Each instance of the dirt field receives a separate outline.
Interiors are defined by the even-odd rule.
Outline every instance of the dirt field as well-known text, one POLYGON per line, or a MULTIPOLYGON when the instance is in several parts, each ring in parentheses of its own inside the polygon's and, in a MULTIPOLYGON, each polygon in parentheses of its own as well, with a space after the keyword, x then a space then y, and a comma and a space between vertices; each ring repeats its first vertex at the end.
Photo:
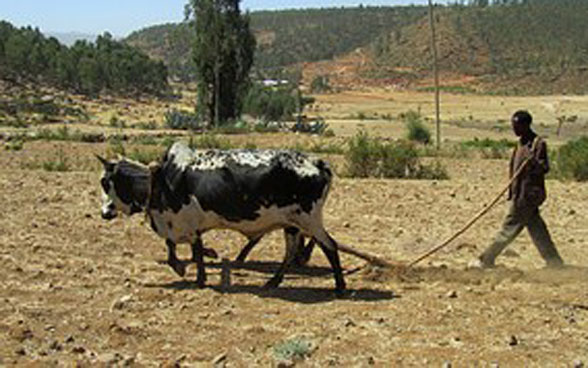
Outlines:
MULTIPOLYGON (((186 279, 179 278, 168 266, 158 263, 166 257, 164 241, 153 233, 141 215, 104 222, 100 217, 99 165, 92 154, 106 152, 106 144, 26 142, 22 151, 0 150, 0 245, 0 366, 96 366, 283 366, 457 366, 577 366, 588 363, 588 210, 588 184, 547 181, 549 197, 542 211, 560 251, 569 266, 560 270, 547 270, 527 234, 522 234, 497 262, 496 270, 467 270, 465 265, 487 246, 506 211, 504 201, 450 247, 405 273, 365 266, 365 262, 347 255, 341 255, 350 294, 339 300, 332 292, 334 284, 325 256, 316 251, 307 268, 292 271, 277 290, 264 293, 260 288, 271 275, 283 257, 283 239, 278 232, 264 239, 244 265, 233 264, 230 288, 221 289, 219 261, 210 261, 208 289, 194 288, 195 268, 190 268, 186 279), (71 160, 73 171, 61 173, 32 169, 30 163, 52 157, 61 149, 71 160), (288 352, 299 352, 305 358, 289 358, 288 352)), ((452 179, 445 181, 361 180, 337 178, 324 212, 326 227, 338 241, 397 262, 408 262, 451 235, 481 209, 506 183, 506 160, 443 159, 452 179)), ((220 231, 207 233, 204 241, 223 257, 234 259, 246 240, 238 234, 220 231)), ((297 135, 268 135, 249 137, 261 146, 308 139, 297 135)), ((356 131, 361 123, 370 129, 385 122, 339 122, 333 118, 329 123, 342 135, 356 131)), ((455 138, 469 131, 475 136, 509 137, 509 132, 455 126, 455 138)), ((189 246, 181 246, 181 257, 189 257, 189 246)))

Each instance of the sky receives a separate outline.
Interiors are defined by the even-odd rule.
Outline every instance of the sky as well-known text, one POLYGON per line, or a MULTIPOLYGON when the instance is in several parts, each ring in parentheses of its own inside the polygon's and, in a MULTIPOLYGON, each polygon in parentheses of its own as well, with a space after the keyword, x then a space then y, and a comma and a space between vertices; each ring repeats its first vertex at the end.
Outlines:
MULTIPOLYGON (((101 34, 106 31, 117 37, 122 37, 127 35, 131 32, 148 26, 172 22, 178 22, 183 20, 184 6, 188 0, 98 0, 94 1, 80 0, 0 0, 0 20, 5 20, 19 27, 30 25, 38 28, 43 32, 76 32, 90 34, 101 34)), ((411 5, 409 4, 426 5, 427 0, 311 0, 241 0, 241 9, 250 11, 304 8, 337 7, 349 7, 361 5, 388 6, 411 5)), ((448 1, 434 0, 438 3, 445 3, 448 1)))

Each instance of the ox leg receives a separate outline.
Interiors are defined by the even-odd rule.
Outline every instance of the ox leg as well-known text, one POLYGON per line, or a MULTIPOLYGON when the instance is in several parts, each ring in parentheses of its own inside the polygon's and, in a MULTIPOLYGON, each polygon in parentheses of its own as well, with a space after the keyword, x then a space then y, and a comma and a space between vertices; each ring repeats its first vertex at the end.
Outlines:
POLYGON ((195 245, 191 243, 192 257, 192 262, 196 262, 196 256, 198 252, 200 252, 205 256, 209 258, 217 259, 218 255, 215 250, 211 248, 207 248, 203 246, 201 251, 199 251, 195 245))
POLYGON ((315 244, 314 238, 311 238, 306 246, 304 244, 305 239, 302 235, 298 244, 298 250, 295 259, 295 263, 299 266, 303 266, 307 264, 312 254, 315 244))
POLYGON ((286 243, 286 250, 284 260, 272 278, 266 283, 264 287, 265 289, 274 288, 278 287, 284 277, 285 273, 290 265, 293 261, 296 255, 298 247, 299 240, 302 236, 299 230, 293 227, 289 227, 284 230, 285 237, 286 243))
POLYGON ((235 261, 244 262, 250 252, 258 243, 261 240, 262 236, 259 236, 248 240, 248 242, 238 255, 235 261))
POLYGON ((185 263, 181 261, 177 258, 176 251, 176 244, 168 239, 166 243, 168 254, 168 258, 167 263, 179 276, 183 277, 185 274, 186 267, 185 263))
POLYGON ((193 253, 193 259, 197 266, 197 274, 196 283, 199 288, 204 288, 206 283, 206 272, 204 262, 204 249, 201 237, 199 234, 191 245, 193 253))
POLYGON ((318 242, 321 249, 327 258, 333 270, 335 281, 336 287, 335 291, 339 294, 342 294, 346 288, 339 257, 338 248, 336 241, 323 229, 317 237, 315 237, 318 242))

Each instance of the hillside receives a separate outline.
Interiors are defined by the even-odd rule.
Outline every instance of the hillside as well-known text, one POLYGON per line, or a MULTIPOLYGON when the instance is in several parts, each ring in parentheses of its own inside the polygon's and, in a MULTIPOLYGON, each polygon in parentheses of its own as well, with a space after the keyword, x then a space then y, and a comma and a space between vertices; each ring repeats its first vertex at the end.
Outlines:
MULTIPOLYGON (((337 56, 344 55, 368 44, 380 35, 411 24, 426 15, 426 7, 408 6, 410 7, 370 7, 311 9, 254 12, 250 14, 252 30, 256 36, 258 45, 255 61, 255 68, 267 76, 276 76, 280 68, 302 62, 312 62, 332 59, 337 56)), ((184 24, 167 24, 147 28, 133 33, 125 40, 128 44, 139 48, 151 56, 164 60, 169 67, 172 74, 183 79, 192 77, 188 69, 190 64, 189 49, 191 28, 184 24)))
MULTIPOLYGON (((490 6, 471 6, 457 5, 437 8, 436 23, 443 81, 447 88, 454 90, 515 94, 583 93, 588 91, 585 73, 588 68, 588 29, 584 24, 584 15, 588 13, 588 1, 568 0, 553 1, 543 0, 528 0, 520 4, 516 1, 490 6)), ((357 85, 429 88, 431 64, 430 32, 426 7, 367 7, 251 12, 251 24, 258 41, 255 68, 265 76, 276 76, 283 72, 283 67, 303 64, 306 82, 318 75, 327 75, 335 87, 349 88, 357 85)), ((190 28, 185 24, 168 24, 144 29, 131 34, 125 41, 153 56, 165 61, 173 75, 188 80, 192 78, 189 54, 190 28)))
MULTIPOLYGON (((438 10, 436 20, 440 66, 443 72, 473 76, 469 80, 475 82, 469 87, 484 92, 546 94, 555 93, 588 93, 585 73, 588 68, 588 30, 585 26, 584 14, 588 14, 588 1, 562 0, 557 2, 541 0, 527 1, 527 3, 501 6, 477 7, 455 6, 438 10)), ((429 19, 423 18, 399 32, 389 33, 380 37, 373 43, 371 48, 375 63, 381 67, 393 68, 409 68, 422 78, 427 76, 432 67, 429 19)))

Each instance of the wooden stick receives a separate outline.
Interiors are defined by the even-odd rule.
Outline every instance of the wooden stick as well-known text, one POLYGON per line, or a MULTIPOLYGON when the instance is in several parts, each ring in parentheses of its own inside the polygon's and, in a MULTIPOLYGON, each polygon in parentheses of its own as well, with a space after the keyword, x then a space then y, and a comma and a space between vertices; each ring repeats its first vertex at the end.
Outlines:
POLYGON ((437 252, 442 249, 448 245, 459 236, 469 229, 469 228, 483 216, 497 203, 508 190, 512 184, 520 175, 524 169, 531 160, 531 157, 528 157, 519 167, 510 180, 508 184, 489 205, 486 206, 473 218, 463 227, 453 235, 449 238, 439 245, 433 248, 410 263, 408 265, 408 269, 437 252))
POLYGON ((338 249, 343 252, 357 257, 365 260, 372 264, 382 267, 389 268, 395 268, 400 266, 399 264, 395 264, 387 261, 380 257, 360 251, 350 246, 342 244, 338 244, 338 249))

